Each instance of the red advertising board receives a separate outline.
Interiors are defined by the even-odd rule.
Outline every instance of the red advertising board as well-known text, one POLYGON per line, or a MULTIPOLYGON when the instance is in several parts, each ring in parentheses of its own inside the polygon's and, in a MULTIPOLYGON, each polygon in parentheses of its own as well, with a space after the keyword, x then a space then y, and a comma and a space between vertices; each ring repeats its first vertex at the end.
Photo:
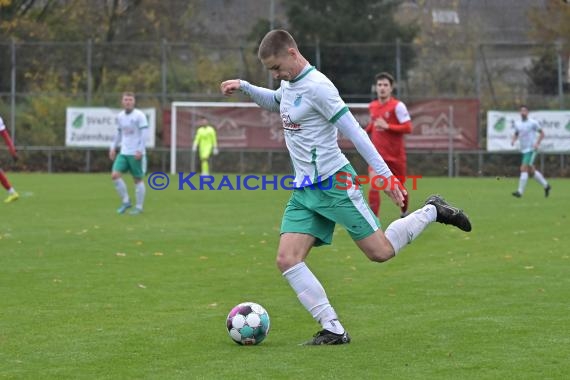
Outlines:
MULTIPOLYGON (((177 146, 181 148, 191 147, 197 119, 203 116, 207 117, 212 125, 217 129, 220 148, 260 149, 265 150, 285 149, 281 120, 278 113, 268 111, 258 107, 244 107, 232 106, 232 103, 221 103, 211 106, 211 102, 208 106, 177 107, 177 146)), ((479 149, 478 138, 478 123, 479 101, 471 99, 437 99, 408 104, 413 126, 412 133, 406 136, 406 145, 408 149, 439 150, 447 150, 452 137, 453 148, 460 150, 475 150, 479 149)), ((351 110, 361 125, 365 126, 369 120, 367 104, 349 104, 351 110)), ((170 146, 170 133, 171 109, 164 111, 163 141, 166 146, 170 146)), ((349 149, 353 148, 352 143, 339 134, 339 143, 342 148, 349 149)))

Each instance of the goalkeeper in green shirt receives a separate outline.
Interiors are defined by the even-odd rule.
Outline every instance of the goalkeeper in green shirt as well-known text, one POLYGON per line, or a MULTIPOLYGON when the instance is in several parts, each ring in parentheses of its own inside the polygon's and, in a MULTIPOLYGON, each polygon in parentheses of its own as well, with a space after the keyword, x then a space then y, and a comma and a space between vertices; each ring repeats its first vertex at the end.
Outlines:
POLYGON ((215 128, 211 126, 206 118, 203 117, 198 120, 198 128, 195 135, 192 150, 194 152, 199 149, 199 156, 201 164, 201 175, 209 175, 209 160, 212 154, 217 155, 218 153, 218 149, 217 136, 215 128))

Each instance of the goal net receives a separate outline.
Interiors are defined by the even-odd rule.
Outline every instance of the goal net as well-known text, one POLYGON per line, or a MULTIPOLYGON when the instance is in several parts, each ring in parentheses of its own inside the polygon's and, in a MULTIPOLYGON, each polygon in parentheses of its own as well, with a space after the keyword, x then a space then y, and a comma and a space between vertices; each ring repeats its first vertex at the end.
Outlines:
MULTIPOLYGON (((284 150, 285 146, 281 129, 280 114, 262 109, 254 103, 238 102, 178 102, 171 103, 170 124, 170 131, 165 131, 165 140, 170 142, 170 174, 175 174, 180 168, 181 160, 185 160, 185 167, 189 164, 192 170, 196 168, 195 155, 191 153, 192 143, 197 127, 198 119, 205 117, 216 130, 218 138, 218 146, 221 151, 228 150, 284 150), (190 152, 190 155, 180 154, 183 152, 190 152)), ((168 120, 164 123, 168 126, 168 120)))

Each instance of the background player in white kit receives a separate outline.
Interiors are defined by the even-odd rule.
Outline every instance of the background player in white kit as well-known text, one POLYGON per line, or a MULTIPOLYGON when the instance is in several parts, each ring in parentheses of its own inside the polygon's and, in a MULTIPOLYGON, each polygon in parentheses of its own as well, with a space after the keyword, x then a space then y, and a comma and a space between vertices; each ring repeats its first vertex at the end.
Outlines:
MULTIPOLYGON (((315 345, 345 344, 350 342, 350 338, 329 301, 322 285, 304 262, 312 246, 331 243, 336 222, 341 224, 349 233, 357 245, 371 261, 382 262, 393 258, 402 248, 413 240, 432 222, 451 224, 465 231, 471 231, 470 219, 460 210, 451 206, 438 196, 429 197, 424 207, 389 225, 384 235, 377 218, 370 209, 360 189, 353 187, 342 191, 337 181, 339 174, 354 177, 356 173, 338 146, 337 135, 339 130, 352 141, 358 151, 379 175, 390 178, 392 173, 339 95, 338 91, 328 78, 313 67, 301 54, 293 37, 285 30, 273 30, 264 37, 259 46, 258 57, 275 79, 281 80, 279 89, 274 90, 258 87, 239 79, 228 80, 220 84, 223 95, 229 95, 239 90, 248 95, 263 108, 280 113, 283 124, 285 139, 295 173, 295 187, 283 215, 280 239, 276 261, 278 267, 304 307, 323 328, 306 344, 315 345), (321 182, 329 182, 322 186, 309 186, 321 182)), ((399 205, 403 206, 403 191, 397 186, 388 186, 387 194, 399 205)))
POLYGON ((511 143, 513 146, 518 138, 520 145, 520 150, 522 154, 522 159, 520 169, 520 174, 518 190, 511 194, 519 199, 523 195, 529 176, 532 176, 544 189, 545 197, 548 197, 551 189, 551 187, 541 173, 534 166, 534 161, 536 157, 538 148, 544 137, 544 133, 537 121, 528 117, 529 111, 527 106, 523 105, 520 108, 521 120, 514 123, 513 127, 515 131, 511 143))
POLYGON ((114 161, 112 169, 112 178, 116 189, 121 199, 122 204, 117 210, 118 214, 123 214, 128 209, 132 207, 127 188, 125 183, 121 177, 122 173, 130 172, 134 180, 135 188, 135 197, 136 201, 135 208, 128 213, 135 215, 142 213, 145 194, 145 188, 143 178, 146 171, 146 149, 145 145, 148 137, 148 123, 145 114, 141 111, 135 108, 135 95, 131 92, 125 92, 122 96, 122 102, 123 110, 116 116, 117 129, 117 133, 109 151, 109 158, 114 161), (121 145, 120 154, 116 157, 116 147, 121 145))

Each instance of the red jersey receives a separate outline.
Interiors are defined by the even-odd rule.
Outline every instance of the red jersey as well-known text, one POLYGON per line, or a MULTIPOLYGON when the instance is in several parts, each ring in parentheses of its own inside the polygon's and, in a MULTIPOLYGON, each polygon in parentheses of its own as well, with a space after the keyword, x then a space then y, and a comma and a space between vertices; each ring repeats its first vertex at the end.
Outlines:
POLYGON ((366 128, 366 132, 370 135, 371 140, 385 161, 395 161, 406 160, 406 155, 404 141, 404 134, 411 133, 412 129, 411 119, 408 111, 404 103, 395 98, 391 97, 386 103, 382 103, 377 99, 373 101, 369 104, 370 121, 366 128), (388 123, 389 127, 387 130, 379 129, 374 126, 374 122, 379 118, 383 118, 388 123))

